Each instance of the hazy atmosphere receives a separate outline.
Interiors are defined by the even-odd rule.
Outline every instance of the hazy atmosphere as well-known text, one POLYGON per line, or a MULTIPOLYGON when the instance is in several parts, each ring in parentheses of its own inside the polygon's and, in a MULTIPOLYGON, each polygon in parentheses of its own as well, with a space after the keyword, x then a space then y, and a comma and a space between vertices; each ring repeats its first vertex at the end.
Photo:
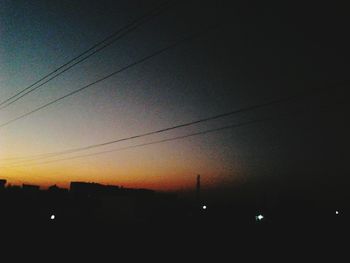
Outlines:
POLYGON ((54 184, 67 188, 71 181, 85 181, 171 191, 194 189, 196 175, 201 174, 203 189, 231 188, 243 183, 263 185, 267 187, 298 187, 317 191, 318 187, 326 187, 333 190, 344 185, 349 169, 345 158, 349 145, 347 86, 349 81, 345 58, 347 52, 345 11, 335 5, 299 6, 292 4, 273 5, 264 2, 252 5, 239 1, 228 6, 228 1, 169 1, 161 11, 139 24, 120 38, 63 73, 17 100, 13 96, 117 31, 161 5, 159 1, 1 1, 0 13, 0 176, 12 184, 36 184, 45 187, 54 184), (230 112, 232 114, 153 134, 112 143, 107 143, 213 117, 230 112), (271 102, 271 104, 235 113, 232 112, 271 102), (60 99, 64 96, 84 87, 81 91, 60 99), (185 138, 174 138, 204 132, 185 138))

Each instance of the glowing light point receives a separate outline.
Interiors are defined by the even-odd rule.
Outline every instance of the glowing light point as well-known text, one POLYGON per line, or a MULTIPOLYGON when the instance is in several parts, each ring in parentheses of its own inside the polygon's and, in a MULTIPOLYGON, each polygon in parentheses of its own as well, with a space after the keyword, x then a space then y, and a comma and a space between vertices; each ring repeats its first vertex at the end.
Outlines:
POLYGON ((335 211, 336 215, 340 214, 339 213, 339 211, 335 211))
POLYGON ((206 207, 208 206, 204 205, 201 207, 205 210, 208 208, 206 207))
POLYGON ((55 215, 51 215, 50 219, 53 220, 55 219, 55 215))
POLYGON ((255 217, 256 221, 260 221, 264 219, 264 216, 260 214, 256 216, 255 217))

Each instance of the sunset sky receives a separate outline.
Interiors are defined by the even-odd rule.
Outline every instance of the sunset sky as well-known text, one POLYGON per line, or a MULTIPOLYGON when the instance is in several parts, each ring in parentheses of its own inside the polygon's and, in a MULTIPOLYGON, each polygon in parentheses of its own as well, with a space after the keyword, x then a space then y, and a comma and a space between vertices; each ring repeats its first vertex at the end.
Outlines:
MULTIPOLYGON (((343 161, 349 145, 345 102, 340 103, 346 94, 343 88, 348 79, 345 58, 345 15, 334 15, 338 6, 307 6, 258 4, 254 8, 246 4, 227 5, 227 1, 175 1, 170 7, 108 47, 0 111, 0 177, 13 184, 31 183, 45 187, 53 184, 68 187, 70 181, 86 181, 163 190, 181 190, 194 188, 196 174, 202 174, 204 188, 224 187, 247 181, 258 181, 262 178, 313 181, 315 177, 304 177, 317 174, 321 184, 328 180, 330 173, 345 174, 349 172, 343 161), (30 162, 17 159, 93 145, 153 131, 290 96, 319 87, 327 87, 326 91, 304 98, 226 117, 166 132, 83 151, 30 162), (74 90, 78 89, 192 34, 203 32, 202 34, 82 91, 14 122, 2 125, 74 90), (288 118, 272 120, 173 141, 133 148, 80 158, 55 162, 50 161, 136 145, 264 118, 277 117, 283 114, 288 118), (209 31, 204 30, 216 24, 220 25, 209 31), (294 111, 306 111, 302 114, 293 115, 294 111)), ((40 1, 0 1, 0 102, 4 101, 156 6, 160 1, 40 1)))

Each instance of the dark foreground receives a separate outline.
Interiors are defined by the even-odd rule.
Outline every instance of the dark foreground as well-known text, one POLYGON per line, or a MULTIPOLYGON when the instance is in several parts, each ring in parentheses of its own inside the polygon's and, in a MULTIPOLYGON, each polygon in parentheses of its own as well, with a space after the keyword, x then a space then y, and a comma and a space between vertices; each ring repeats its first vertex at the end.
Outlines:
POLYGON ((165 254, 164 261, 178 257, 185 262, 187 256, 194 256, 198 259, 205 259, 211 255, 218 260, 232 261, 239 258, 251 259, 256 258, 276 258, 282 261, 291 257, 301 257, 307 254, 317 259, 326 254, 336 257, 347 251, 349 236, 349 220, 347 207, 337 210, 330 206, 322 206, 304 202, 296 204, 291 203, 269 209, 255 206, 251 204, 232 202, 207 204, 204 210, 203 204, 179 199, 172 196, 156 196, 100 198, 94 197, 20 194, 15 196, 1 195, 1 217, 0 221, 2 229, 1 242, 9 247, 24 249, 39 254, 43 251, 50 251, 58 256, 73 253, 83 258, 96 253, 101 257, 110 257, 117 258, 123 255, 130 258, 139 257, 155 258, 165 254), (259 220, 258 215, 264 216, 259 220))

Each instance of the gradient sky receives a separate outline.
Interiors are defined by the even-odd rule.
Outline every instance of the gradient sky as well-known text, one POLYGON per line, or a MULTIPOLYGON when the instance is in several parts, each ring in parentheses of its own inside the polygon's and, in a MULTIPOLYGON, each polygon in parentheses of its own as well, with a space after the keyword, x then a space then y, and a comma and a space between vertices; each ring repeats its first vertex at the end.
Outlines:
MULTIPOLYGON (((344 89, 334 90, 335 86, 344 86, 348 78, 346 64, 346 15, 337 6, 297 6, 293 4, 270 5, 266 3, 228 5, 226 1, 179 1, 175 6, 120 40, 9 107, 0 111, 0 121, 3 123, 110 73, 185 36, 219 22, 224 23, 221 27, 202 36, 179 46, 43 110, 0 129, 0 177, 14 184, 31 183, 45 186, 55 184, 67 187, 70 181, 90 181, 134 187, 145 187, 160 190, 181 190, 194 187, 196 174, 202 174, 204 188, 226 188, 241 182, 274 182, 310 187, 330 181, 340 186, 349 170, 345 165, 345 154, 349 144, 346 116, 347 106, 339 102, 346 95, 344 89), (211 128, 302 110, 307 112, 283 120, 271 121, 186 139, 62 162, 39 165, 15 165, 8 158, 28 156, 85 146, 156 130, 291 95, 320 86, 331 87, 324 93, 308 98, 173 131, 66 156, 102 151, 186 134, 211 128)), ((152 8, 158 1, 1 1, 0 22, 0 100, 3 101, 152 8)))

